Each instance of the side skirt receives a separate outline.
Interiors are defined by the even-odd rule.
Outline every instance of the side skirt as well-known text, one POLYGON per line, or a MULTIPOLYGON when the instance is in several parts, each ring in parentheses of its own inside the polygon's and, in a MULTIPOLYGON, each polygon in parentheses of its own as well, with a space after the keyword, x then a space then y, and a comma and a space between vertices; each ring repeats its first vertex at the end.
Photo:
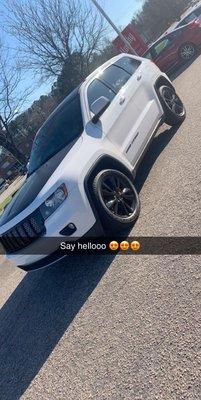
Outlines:
POLYGON ((137 171, 138 168, 141 162, 149 148, 151 143, 153 140, 157 132, 160 127, 164 123, 165 119, 164 115, 157 124, 152 134, 149 139, 149 140, 146 144, 133 168, 133 171, 132 171, 134 178, 135 178, 137 171))

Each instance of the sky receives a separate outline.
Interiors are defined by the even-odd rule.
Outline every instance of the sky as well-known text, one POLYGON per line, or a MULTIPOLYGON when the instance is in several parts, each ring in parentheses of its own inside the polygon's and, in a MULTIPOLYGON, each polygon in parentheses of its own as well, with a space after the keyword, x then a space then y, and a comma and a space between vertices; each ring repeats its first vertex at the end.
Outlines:
MULTIPOLYGON (((142 6, 143 0, 97 0, 104 9, 115 24, 119 27, 125 27, 131 20, 133 16, 142 6)), ((24 75, 22 91, 25 86, 33 86, 34 90, 33 90, 31 95, 26 106, 27 107, 32 104, 33 101, 38 99, 42 94, 46 94, 50 91, 51 87, 51 83, 41 83, 34 75, 31 71, 30 71, 25 74, 24 75)), ((0 30, 0 38, 3 37, 3 41, 10 47, 17 47, 17 42, 12 38, 3 32, 3 28, 1 23, 0 30)), ((0 0, 0 17, 3 7, 3 1, 0 0)), ((111 30, 111 38, 116 37, 116 33, 114 31, 114 36, 111 30)), ((92 0, 86 0, 90 2, 92 0)), ((93 3, 91 7, 94 7, 93 3)))
POLYGON ((126 26, 131 20, 135 12, 139 10, 143 2, 142 0, 98 0, 99 4, 102 6, 114 23, 118 26, 126 26))

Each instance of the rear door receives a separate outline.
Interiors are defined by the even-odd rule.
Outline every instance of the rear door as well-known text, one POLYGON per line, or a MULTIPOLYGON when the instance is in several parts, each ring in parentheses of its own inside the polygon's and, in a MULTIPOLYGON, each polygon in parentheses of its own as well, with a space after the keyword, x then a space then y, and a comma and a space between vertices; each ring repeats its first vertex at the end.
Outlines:
POLYGON ((132 164, 136 162, 147 140, 147 136, 150 134, 151 128, 154 124, 157 118, 157 112, 150 112, 149 119, 146 119, 147 105, 149 102, 149 92, 144 84, 143 62, 131 57, 123 57, 109 67, 94 81, 88 86, 88 97, 89 107, 95 99, 101 97, 94 94, 98 86, 102 85, 110 91, 108 98, 112 100, 110 106, 100 118, 99 127, 107 138, 116 145, 132 164))
POLYGON ((178 49, 176 43, 176 34, 172 34, 162 39, 153 46, 151 50, 152 58, 162 71, 167 71, 176 63, 177 59, 177 53, 178 49))

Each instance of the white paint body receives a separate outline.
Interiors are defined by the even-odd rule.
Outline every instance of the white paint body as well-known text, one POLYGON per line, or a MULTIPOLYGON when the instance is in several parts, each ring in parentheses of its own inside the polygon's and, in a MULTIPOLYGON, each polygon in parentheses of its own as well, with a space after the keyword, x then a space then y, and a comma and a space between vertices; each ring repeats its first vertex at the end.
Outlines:
MULTIPOLYGON (((131 172, 135 171, 135 167, 163 116, 163 110, 154 87, 156 80, 162 76, 169 80, 169 78, 164 74, 149 60, 130 55, 122 54, 108 61, 89 76, 80 87, 80 95, 84 129, 83 133, 59 165, 31 204, 7 223, 0 227, 0 236, 32 213, 64 182, 68 191, 68 196, 64 203, 45 221, 46 237, 63 237, 58 233, 71 221, 78 229, 73 236, 81 237, 92 228, 97 220, 92 209, 85 191, 84 180, 90 169, 101 156, 108 155, 123 163, 131 172), (142 62, 139 67, 112 101, 109 107, 100 118, 99 122, 95 124, 91 121, 92 115, 89 109, 87 94, 87 89, 91 82, 107 68, 121 58, 127 56, 142 62)), ((20 253, 8 254, 6 258, 18 265, 27 265, 46 257, 42 255, 25 255, 22 250, 20 253)), ((50 253, 55 250, 50 248, 50 253)))

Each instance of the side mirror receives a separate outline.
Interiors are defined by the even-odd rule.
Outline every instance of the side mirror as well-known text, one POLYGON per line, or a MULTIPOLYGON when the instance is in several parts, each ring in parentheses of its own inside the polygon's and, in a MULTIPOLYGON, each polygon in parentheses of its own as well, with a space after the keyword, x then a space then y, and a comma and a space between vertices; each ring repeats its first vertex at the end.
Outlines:
POLYGON ((110 104, 110 100, 107 98, 103 96, 101 96, 101 97, 94 101, 91 106, 91 111, 92 111, 94 115, 92 119, 92 122, 96 124, 101 116, 106 110, 110 104))

